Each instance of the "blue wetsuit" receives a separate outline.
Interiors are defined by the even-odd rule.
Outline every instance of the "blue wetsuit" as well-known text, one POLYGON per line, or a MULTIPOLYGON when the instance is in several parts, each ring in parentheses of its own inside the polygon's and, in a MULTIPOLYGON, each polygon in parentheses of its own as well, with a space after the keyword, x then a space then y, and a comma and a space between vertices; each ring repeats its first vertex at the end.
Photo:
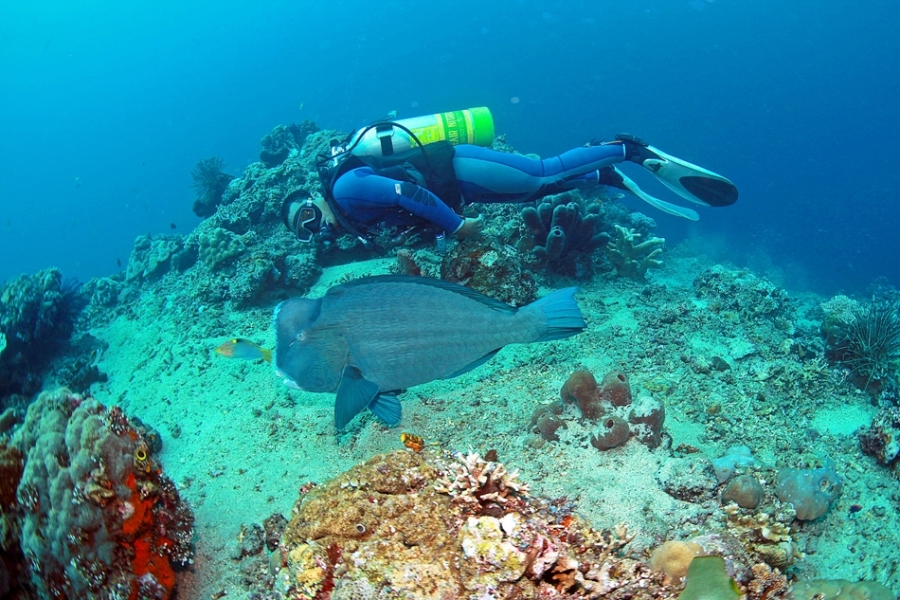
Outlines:
MULTIPOLYGON (((553 158, 541 159, 500 152, 472 145, 457 145, 452 161, 458 188, 464 200, 469 203, 526 202, 574 188, 599 183, 599 170, 625 160, 625 147, 620 143, 575 148, 553 158)), ((417 219, 424 219, 443 231, 454 233, 462 224, 464 220, 437 196, 426 188, 382 176, 369 166, 353 168, 339 176, 333 186, 333 197, 349 217, 363 225, 382 224, 404 228, 422 223, 417 219)))

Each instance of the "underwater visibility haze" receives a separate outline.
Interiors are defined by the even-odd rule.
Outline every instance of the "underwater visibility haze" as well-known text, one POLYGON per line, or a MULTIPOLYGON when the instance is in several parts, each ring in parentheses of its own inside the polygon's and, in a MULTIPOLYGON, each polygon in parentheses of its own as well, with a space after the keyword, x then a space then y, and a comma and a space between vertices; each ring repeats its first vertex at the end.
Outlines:
POLYGON ((575 598, 729 598, 898 597, 900 576, 900 176, 896 160, 900 3, 796 0, 462 1, 440 4, 410 1, 41 2, 0 5, 0 598, 575 598), (427 230, 322 233, 312 203, 290 214, 283 200, 321 192, 328 179, 316 163, 339 139, 379 119, 404 119, 479 107, 494 129, 478 146, 545 159, 605 143, 621 154, 575 188, 548 179, 533 202, 460 205, 461 229, 442 238, 427 230), (683 219, 629 193, 619 173, 664 202, 688 204, 663 185, 665 166, 639 158, 655 149, 711 171, 724 206, 692 205, 700 220, 683 219))

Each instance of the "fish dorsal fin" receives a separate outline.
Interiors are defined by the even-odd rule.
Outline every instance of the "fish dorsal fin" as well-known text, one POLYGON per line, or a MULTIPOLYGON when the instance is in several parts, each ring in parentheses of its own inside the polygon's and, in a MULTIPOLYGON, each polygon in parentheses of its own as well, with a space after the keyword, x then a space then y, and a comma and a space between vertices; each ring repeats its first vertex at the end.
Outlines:
POLYGON ((359 369, 349 365, 344 367, 337 391, 335 406, 335 425, 338 430, 343 430, 350 421, 360 412, 371 404, 378 394, 379 390, 378 385, 365 379, 359 369))
POLYGON ((457 294, 476 301, 497 311, 513 313, 517 311, 517 308, 495 299, 462 285, 433 278, 404 275, 379 275, 362 278, 347 282, 329 289, 325 296, 340 294, 348 289, 363 285, 385 283, 398 283, 422 285, 429 286, 457 294))

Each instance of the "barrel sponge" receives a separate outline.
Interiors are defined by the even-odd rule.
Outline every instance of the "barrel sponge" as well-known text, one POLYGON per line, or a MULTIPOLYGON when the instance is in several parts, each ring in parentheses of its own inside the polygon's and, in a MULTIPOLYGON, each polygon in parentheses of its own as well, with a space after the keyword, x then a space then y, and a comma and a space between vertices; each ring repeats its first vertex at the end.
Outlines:
POLYGON ((798 582, 791 587, 791 596, 797 600, 811 600, 816 597, 822 600, 895 600, 896 596, 888 587, 873 581, 866 581, 852 582, 840 579, 828 580, 821 579, 815 580, 798 582))
POLYGON ((667 584, 678 583, 684 578, 688 571, 690 565, 694 558, 703 554, 703 549, 698 543, 672 540, 664 543, 652 551, 650 558, 650 565, 652 570, 663 573, 667 584))
POLYGON ((609 415, 601 419, 600 427, 594 435, 592 435, 590 442, 593 446, 602 451, 608 450, 619 446, 625 443, 630 438, 631 432, 628 423, 620 417, 609 415))
POLYGON ((764 493, 763 488, 759 481, 753 476, 748 474, 744 474, 733 478, 723 490, 721 497, 723 504, 734 503, 743 508, 750 509, 756 508, 762 501, 764 497, 764 493))
POLYGON ((215 270, 229 260, 244 252, 246 247, 240 236, 224 228, 217 227, 212 229, 208 229, 200 233, 198 237, 199 251, 199 256, 211 270, 215 270))
POLYGON ((796 519, 807 521, 818 519, 823 516, 832 504, 840 495, 842 488, 842 480, 829 466, 815 469, 783 469, 777 473, 775 493, 782 502, 792 503, 796 511, 796 519))
POLYGON ((535 428, 546 441, 559 441, 559 437, 556 431, 561 427, 566 428, 567 426, 564 420, 560 417, 564 408, 563 402, 558 400, 548 405, 543 405, 534 411, 531 421, 530 427, 535 428))
POLYGON ((628 377, 624 372, 615 370, 608 373, 604 376, 599 386, 600 395, 615 407, 621 407, 630 405, 632 401, 632 394, 628 377))
POLYGON ((583 417, 593 421, 600 418, 605 412, 601 404, 597 382, 592 373, 585 370, 579 370, 572 373, 562 387, 560 393, 563 402, 571 402, 577 404, 581 411, 583 417))

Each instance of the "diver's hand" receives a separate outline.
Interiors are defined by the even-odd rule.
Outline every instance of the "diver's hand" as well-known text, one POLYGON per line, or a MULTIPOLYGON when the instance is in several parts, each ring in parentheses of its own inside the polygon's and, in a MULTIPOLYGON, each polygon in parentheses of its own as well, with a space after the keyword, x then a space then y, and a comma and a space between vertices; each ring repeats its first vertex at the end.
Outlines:
POLYGON ((464 221, 456 231, 455 236, 461 239, 475 237, 482 232, 484 225, 484 220, 482 215, 480 215, 476 218, 464 218, 464 221))

